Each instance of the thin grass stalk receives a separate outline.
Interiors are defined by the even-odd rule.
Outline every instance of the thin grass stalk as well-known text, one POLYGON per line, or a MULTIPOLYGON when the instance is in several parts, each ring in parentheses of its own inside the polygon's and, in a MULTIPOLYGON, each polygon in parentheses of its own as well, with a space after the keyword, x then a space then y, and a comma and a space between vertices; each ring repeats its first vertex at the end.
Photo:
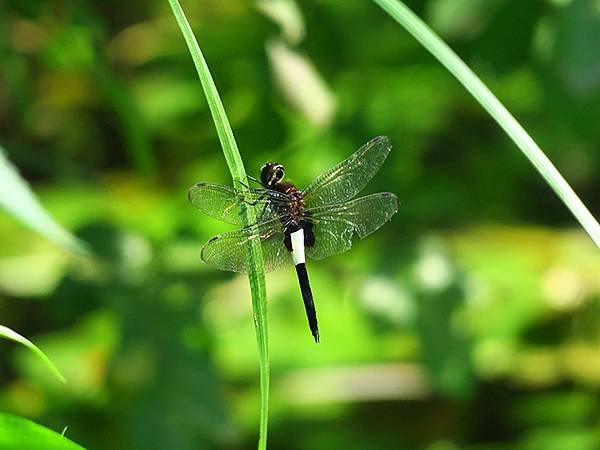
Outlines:
POLYGON ((35 354, 42 360, 57 379, 62 383, 66 383, 65 379, 58 369, 46 355, 34 344, 28 339, 9 328, 2 325, 0 325, 0 337, 14 341, 23 345, 33 352, 35 354))
POLYGON ((485 85, 448 45, 443 42, 419 17, 402 2, 398 0, 372 0, 377 4, 402 26, 434 56, 440 63, 446 67, 497 122, 534 166, 579 222, 597 246, 600 248, 600 225, 546 155, 519 123, 485 85))
MULTIPOLYGON (((191 28, 180 5, 177 0, 169 0, 172 11, 184 37, 198 74, 209 106, 226 161, 232 176, 234 187, 239 187, 248 183, 246 172, 229 122, 222 103, 207 64, 191 28)), ((260 389, 261 395, 258 450, 265 450, 267 445, 268 410, 269 406, 270 367, 267 322, 267 306, 263 256, 259 242, 253 241, 249 246, 248 252, 249 280, 252 296, 253 316, 257 340, 260 368, 260 389)), ((246 224, 252 224, 255 219, 255 212, 253 207, 246 207, 244 212, 246 224)))

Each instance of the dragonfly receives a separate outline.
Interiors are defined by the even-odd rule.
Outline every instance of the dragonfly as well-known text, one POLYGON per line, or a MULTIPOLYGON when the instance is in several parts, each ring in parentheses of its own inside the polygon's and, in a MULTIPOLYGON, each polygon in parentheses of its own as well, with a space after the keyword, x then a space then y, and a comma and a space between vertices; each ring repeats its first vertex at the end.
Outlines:
POLYGON ((204 214, 242 228, 215 236, 208 241, 201 250, 201 259, 206 263, 222 270, 244 273, 248 272, 248 245, 252 242, 260 242, 266 273, 291 263, 295 266, 310 331, 317 344, 320 340, 316 310, 306 267, 306 256, 314 260, 319 260, 345 252, 351 248, 354 236, 363 239, 384 225, 398 210, 399 202, 395 193, 383 192, 355 198, 379 170, 393 147, 388 137, 380 136, 371 140, 346 159, 314 179, 306 188, 301 190, 289 181, 284 181, 285 172, 283 164, 269 162, 262 166, 259 179, 249 178, 260 184, 260 188, 252 188, 246 185, 239 188, 209 183, 198 183, 190 188, 188 196, 191 203, 204 214), (247 207, 254 207, 256 219, 251 225, 246 225, 247 207))

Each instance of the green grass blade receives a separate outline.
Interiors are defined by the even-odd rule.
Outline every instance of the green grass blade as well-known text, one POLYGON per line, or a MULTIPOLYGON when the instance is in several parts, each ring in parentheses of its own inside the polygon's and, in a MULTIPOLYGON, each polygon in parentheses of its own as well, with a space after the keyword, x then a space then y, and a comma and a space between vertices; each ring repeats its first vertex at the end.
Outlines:
POLYGON ((7 327, 0 325, 0 337, 15 341, 25 346, 37 355, 47 366, 50 370, 62 383, 66 382, 65 378, 47 356, 34 344, 26 338, 7 327))
POLYGON ((84 255, 89 254, 85 244, 59 225, 41 205, 25 180, 21 177, 16 168, 6 157, 4 150, 0 146, 0 207, 26 226, 44 236, 65 249, 84 255))
POLYGON ((85 449, 62 435, 26 419, 8 414, 0 413, 0 450, 83 450, 85 449))
POLYGON ((539 172, 580 223, 598 247, 600 248, 600 226, 572 189, 545 154, 518 122, 483 83, 459 57, 417 16, 403 3, 398 0, 373 0, 393 18, 400 24, 447 68, 499 124, 539 172))
MULTIPOLYGON (((177 0, 168 0, 187 45, 197 71, 211 112, 226 161, 232 176, 234 186, 238 187, 239 182, 247 185, 247 177, 240 154, 222 103, 206 62, 190 26, 180 5, 177 0)), ((256 332, 260 369, 260 381, 261 399, 258 449, 266 449, 268 420, 270 365, 268 339, 266 290, 263 259, 260 244, 255 241, 249 244, 248 255, 249 277, 252 299, 254 322, 256 332)), ((255 209, 250 207, 244 210, 245 219, 247 224, 253 223, 255 219, 255 209)))
POLYGON ((247 182, 246 172, 230 125, 222 103, 206 62, 187 19, 178 1, 176 0, 169 0, 169 2, 187 45, 201 82, 215 125, 219 139, 221 143, 225 158, 232 176, 234 184, 241 181, 245 183, 247 182))

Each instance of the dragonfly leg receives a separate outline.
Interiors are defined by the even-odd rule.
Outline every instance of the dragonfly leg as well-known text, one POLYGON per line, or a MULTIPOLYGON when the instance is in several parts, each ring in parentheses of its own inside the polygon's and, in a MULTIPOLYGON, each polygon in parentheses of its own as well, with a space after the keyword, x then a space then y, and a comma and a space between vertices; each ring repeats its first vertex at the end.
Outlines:
MULTIPOLYGON (((262 183, 254 177, 250 175, 246 175, 248 179, 262 186, 262 183)), ((247 189, 251 189, 249 185, 240 180, 236 181, 243 187, 247 189)))
POLYGON ((259 219, 262 219, 266 211, 266 209, 268 205, 268 203, 265 203, 265 204, 262 211, 261 212, 259 216, 259 219))
MULTIPOLYGON (((256 206, 260 201, 265 199, 266 195, 265 194, 261 194, 261 196, 257 199, 253 201, 248 201, 244 200, 245 203, 250 206, 256 206)), ((266 211, 268 204, 266 201, 261 212, 258 217, 260 220, 263 217, 266 211)))
POLYGON ((247 178, 252 181, 262 186, 263 186, 261 182, 257 179, 254 177, 250 175, 247 175, 247 178))
POLYGON ((237 180, 238 183, 243 187, 247 189, 250 189, 250 187, 242 181, 241 180, 237 180))

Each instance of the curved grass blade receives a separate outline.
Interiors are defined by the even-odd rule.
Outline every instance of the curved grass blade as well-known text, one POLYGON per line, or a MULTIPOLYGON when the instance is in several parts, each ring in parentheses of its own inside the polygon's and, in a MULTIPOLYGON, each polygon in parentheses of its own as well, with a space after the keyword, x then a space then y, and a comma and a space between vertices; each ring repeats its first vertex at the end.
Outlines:
POLYGON ((61 373, 45 354, 34 344, 26 338, 7 327, 0 325, 0 336, 5 338, 19 343, 25 346, 37 355, 46 365, 50 370, 62 383, 66 383, 65 379, 61 373))
MULTIPOLYGON (((168 0, 171 8, 182 33, 199 76, 213 119, 226 161, 232 176, 234 185, 241 183, 246 186, 248 182, 243 163, 229 122, 222 103, 206 62, 187 19, 178 1, 174 0, 168 0)), ((270 369, 267 320, 267 306, 263 256, 260 245, 256 240, 248 244, 248 274, 252 297, 253 315, 258 347, 261 398, 258 449, 266 449, 268 420, 270 369)), ((243 212, 247 225, 255 221, 256 213, 253 207, 247 207, 243 212)))
POLYGON ((41 205, 25 180, 21 177, 16 168, 6 157, 4 150, 0 146, 0 207, 20 222, 62 247, 70 251, 85 255, 90 254, 85 244, 59 225, 41 205))
POLYGON ((600 249, 600 225, 592 215, 560 173, 540 148, 518 122, 494 95, 450 47, 441 40, 431 29, 402 2, 398 0, 373 0, 395 20, 401 25, 443 65, 445 66, 497 122, 530 161, 579 222, 594 242, 600 249))
POLYGON ((85 449, 62 435, 29 420, 8 414, 0 413, 0 450, 85 450, 85 449))

